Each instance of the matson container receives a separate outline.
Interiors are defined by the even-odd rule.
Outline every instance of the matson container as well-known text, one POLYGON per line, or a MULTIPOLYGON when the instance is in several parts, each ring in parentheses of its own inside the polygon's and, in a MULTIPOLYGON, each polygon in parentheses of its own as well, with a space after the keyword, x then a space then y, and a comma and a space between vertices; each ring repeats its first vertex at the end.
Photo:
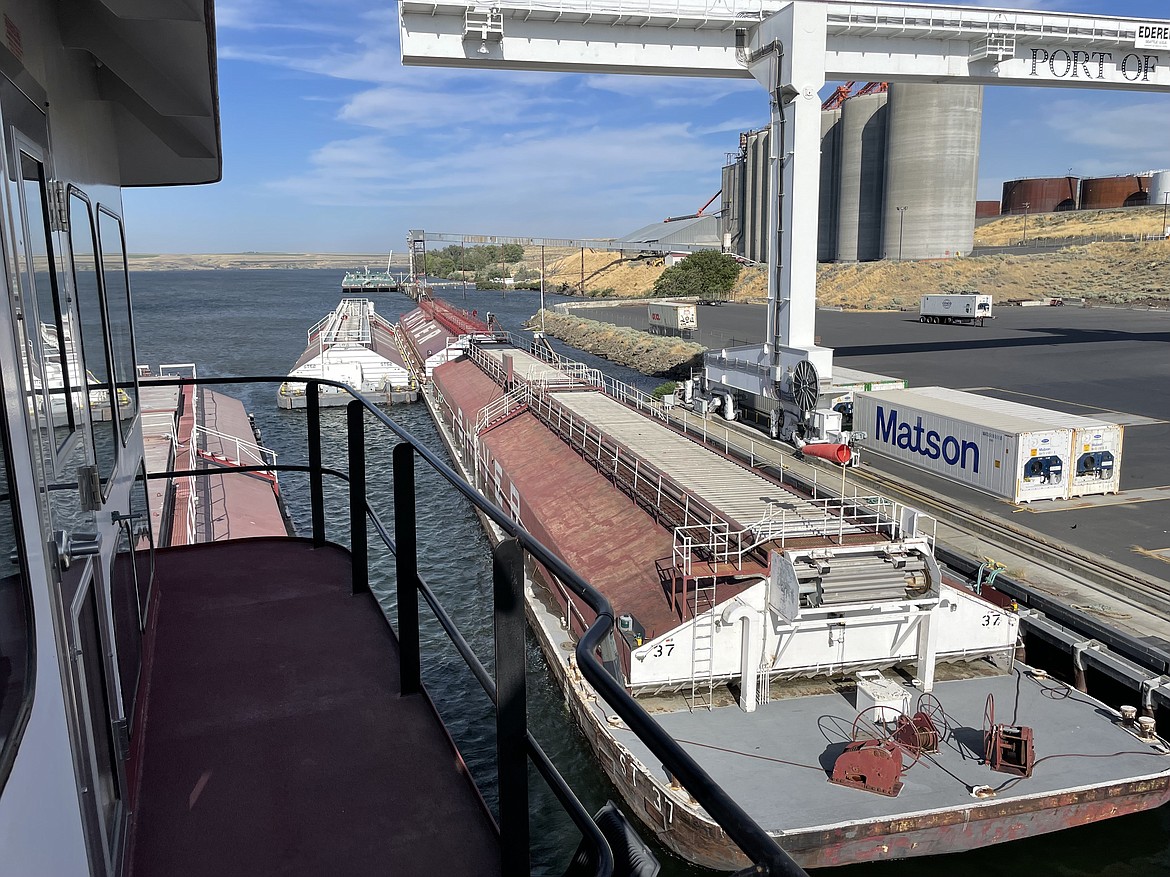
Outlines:
POLYGON ((867 435, 858 443, 868 450, 1015 502, 1067 497, 1073 428, 1054 425, 1050 418, 1031 416, 1029 406, 1006 403, 1013 411, 993 410, 986 403, 1000 401, 936 387, 854 393, 854 429, 867 435))
POLYGON ((1121 455, 1123 440, 1123 426, 1114 423, 944 388, 934 387, 919 390, 922 394, 963 404, 974 399, 981 409, 1011 413, 1023 410, 1030 416, 1056 427, 1067 427, 1073 430, 1071 453, 1066 473, 1069 489, 1068 498, 1120 492, 1121 455))

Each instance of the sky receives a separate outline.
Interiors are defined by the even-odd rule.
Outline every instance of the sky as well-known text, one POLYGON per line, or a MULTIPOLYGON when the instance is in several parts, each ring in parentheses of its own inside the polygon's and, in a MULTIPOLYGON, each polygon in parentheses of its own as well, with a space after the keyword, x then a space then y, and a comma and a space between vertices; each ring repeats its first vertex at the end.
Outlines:
MULTIPOLYGON (((323 252, 370 253, 404 250, 407 230, 542 237, 614 237, 669 216, 695 212, 721 188, 721 168, 738 147, 738 133, 767 125, 768 105, 765 89, 750 81, 403 67, 400 62, 396 4, 364 0, 217 0, 216 17, 223 152, 223 181, 196 187, 126 190, 128 250, 138 253, 323 252)), ((1000 87, 985 89, 978 198, 998 200, 1004 179, 1071 174, 1087 177, 1170 167, 1170 95, 1113 91, 1000 87)), ((1167 0, 1014 0, 993 4, 966 1, 970 4, 1154 18, 1170 17, 1167 0)))

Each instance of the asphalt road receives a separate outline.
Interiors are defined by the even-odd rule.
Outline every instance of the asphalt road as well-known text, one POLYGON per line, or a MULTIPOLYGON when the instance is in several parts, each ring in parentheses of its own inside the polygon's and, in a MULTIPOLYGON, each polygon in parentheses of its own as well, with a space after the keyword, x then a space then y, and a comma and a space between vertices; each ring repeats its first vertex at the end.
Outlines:
MULTIPOLYGON (((1092 417, 1127 415, 1121 481, 1123 493, 1170 485, 1170 312, 1106 308, 1004 307, 984 327, 920 324, 915 313, 817 311, 817 333, 822 345, 834 348, 838 365, 904 378, 910 386, 946 386, 1092 417)), ((869 463, 969 505, 1108 556, 1160 578, 1170 579, 1170 499, 1090 508, 1067 508, 1063 501, 1038 502, 1023 510, 984 494, 870 455, 869 463), (1164 560, 1150 553, 1165 551, 1164 560)), ((699 342, 710 348, 762 341, 766 310, 762 305, 731 304, 698 308, 699 342)), ((582 311, 582 316, 643 329, 647 320, 645 305, 582 311)))

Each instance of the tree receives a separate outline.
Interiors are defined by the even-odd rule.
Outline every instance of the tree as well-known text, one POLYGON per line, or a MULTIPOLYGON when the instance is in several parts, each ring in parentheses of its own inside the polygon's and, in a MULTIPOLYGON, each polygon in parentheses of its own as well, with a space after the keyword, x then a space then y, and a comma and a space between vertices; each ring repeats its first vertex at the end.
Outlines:
POLYGON ((522 260, 524 255, 524 247, 518 244, 505 244, 500 246, 500 258, 506 263, 511 264, 522 260))
POLYGON ((730 292, 740 272, 740 265, 733 256, 712 250, 694 252, 678 263, 666 269, 654 284, 654 296, 682 295, 697 296, 730 292))

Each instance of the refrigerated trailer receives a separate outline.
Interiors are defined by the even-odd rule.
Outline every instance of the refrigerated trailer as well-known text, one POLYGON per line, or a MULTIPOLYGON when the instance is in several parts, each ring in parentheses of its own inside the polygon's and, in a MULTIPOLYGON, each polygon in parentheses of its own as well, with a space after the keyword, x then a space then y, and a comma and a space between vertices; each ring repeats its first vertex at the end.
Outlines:
POLYGON ((1072 429, 1072 442, 1066 478, 1068 485, 1067 498, 1091 495, 1111 494, 1120 492, 1121 456, 1124 429, 1121 425, 1107 421, 945 388, 932 387, 919 389, 919 393, 959 404, 974 402, 983 410, 1010 413, 1025 410, 1030 418, 1058 427, 1072 429))
POLYGON ((854 438, 867 450, 1017 503, 1068 497, 1075 426, 1071 422, 1061 423, 1058 413, 942 388, 917 388, 854 393, 854 438))
POLYGON ((940 294, 922 295, 920 305, 920 323, 943 323, 947 324, 964 323, 983 325, 984 320, 992 317, 992 296, 972 293, 940 294))
POLYGON ((694 303, 686 302, 657 301, 648 304, 648 316, 650 331, 654 333, 677 335, 688 337, 697 327, 697 308, 694 303))

